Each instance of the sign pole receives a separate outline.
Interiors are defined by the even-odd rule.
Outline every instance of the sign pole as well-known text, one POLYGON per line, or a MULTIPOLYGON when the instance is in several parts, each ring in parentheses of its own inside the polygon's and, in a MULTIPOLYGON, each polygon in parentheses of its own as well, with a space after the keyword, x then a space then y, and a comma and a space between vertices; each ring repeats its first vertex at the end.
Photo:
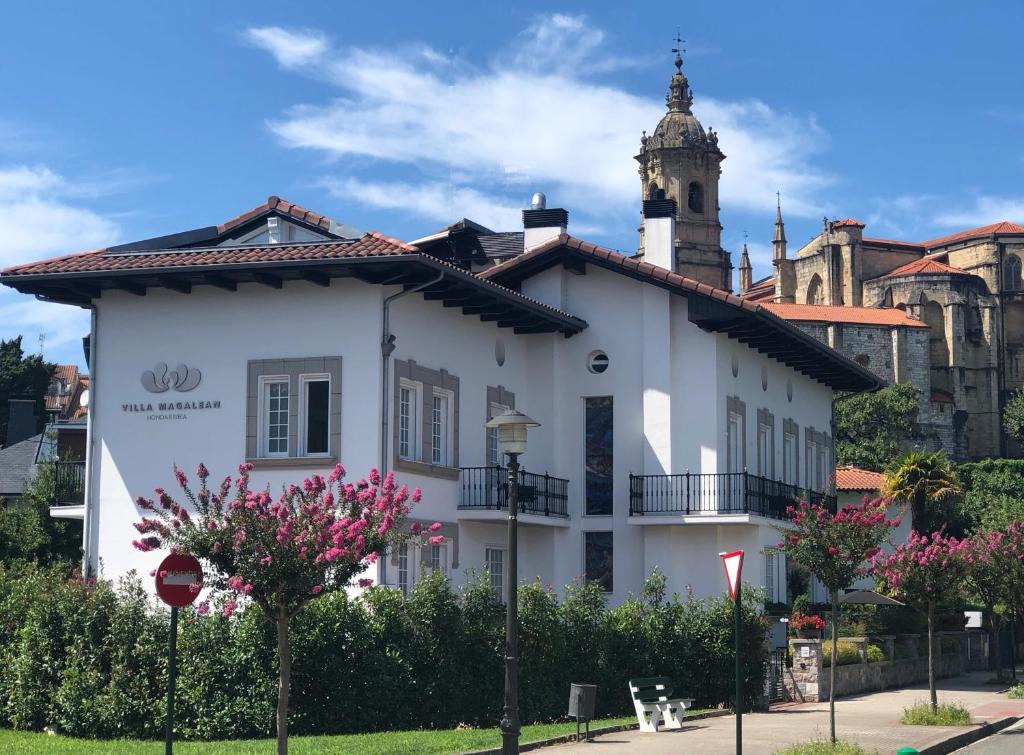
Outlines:
POLYGON ((735 686, 736 708, 736 755, 742 755, 742 717, 743 683, 741 665, 742 608, 741 595, 741 583, 737 581, 734 604, 735 624, 735 686))
POLYGON ((176 642, 178 611, 178 606, 172 606, 171 610, 168 646, 168 675, 165 750, 166 755, 172 755, 173 745, 173 733, 174 703, 176 676, 176 642))
POLYGON ((726 575, 729 593, 734 602, 734 615, 735 619, 734 634, 735 666, 735 702, 736 736, 735 750, 737 755, 742 755, 742 720, 743 698, 743 682, 741 660, 742 617, 742 570, 744 551, 738 550, 728 553, 720 553, 726 575))

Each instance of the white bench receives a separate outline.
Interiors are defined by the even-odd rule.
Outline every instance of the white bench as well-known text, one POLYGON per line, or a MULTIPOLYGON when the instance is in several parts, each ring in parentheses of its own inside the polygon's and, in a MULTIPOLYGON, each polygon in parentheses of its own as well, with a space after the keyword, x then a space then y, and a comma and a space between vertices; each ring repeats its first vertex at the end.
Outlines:
POLYGON ((668 678, 664 677, 630 679, 628 683, 630 692, 635 708, 640 731, 655 732, 663 721, 667 729, 682 729, 684 711, 692 707, 693 699, 675 697, 668 678))

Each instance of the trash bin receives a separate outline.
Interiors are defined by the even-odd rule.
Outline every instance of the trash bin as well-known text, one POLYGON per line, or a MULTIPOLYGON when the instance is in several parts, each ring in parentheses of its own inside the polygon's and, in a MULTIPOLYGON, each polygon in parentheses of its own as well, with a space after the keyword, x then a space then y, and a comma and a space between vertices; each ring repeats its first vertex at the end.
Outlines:
POLYGON ((590 741, 589 722, 593 717, 595 707, 597 686, 592 684, 571 683, 568 716, 576 719, 576 739, 580 741, 580 724, 585 723, 585 740, 590 741))
POLYGON ((897 755, 918 755, 918 750, 914 748, 910 747, 904 747, 897 750, 897 755))

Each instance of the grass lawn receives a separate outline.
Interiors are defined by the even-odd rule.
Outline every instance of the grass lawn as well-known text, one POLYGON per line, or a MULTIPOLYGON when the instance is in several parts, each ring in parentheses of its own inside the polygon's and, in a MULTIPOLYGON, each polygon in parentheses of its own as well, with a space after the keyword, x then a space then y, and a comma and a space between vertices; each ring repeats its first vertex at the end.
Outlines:
MULTIPOLYGON (((501 746, 500 730, 495 728, 433 731, 410 731, 331 736, 290 737, 289 750, 297 755, 336 753, 359 753, 363 755, 399 755, 403 753, 459 753, 501 746)), ((56 737, 41 733, 0 730, 0 751, 6 755, 26 755, 40 753, 87 755, 122 753, 129 755, 158 755, 164 751, 164 742, 117 740, 101 741, 56 737)), ((175 753, 186 755, 256 755, 275 752, 274 740, 243 740, 216 742, 175 742, 175 753)), ((575 723, 523 725, 520 741, 524 743, 575 733, 575 723)), ((637 723, 635 716, 592 721, 591 728, 637 723)))
POLYGON ((840 741, 833 744, 829 741, 815 741, 805 743, 777 752, 776 755, 871 755, 868 751, 856 744, 840 741))
POLYGON ((963 707, 955 703, 947 704, 940 704, 934 712, 928 703, 920 702, 904 710, 901 723, 907 725, 954 726, 966 726, 971 724, 970 713, 963 707))

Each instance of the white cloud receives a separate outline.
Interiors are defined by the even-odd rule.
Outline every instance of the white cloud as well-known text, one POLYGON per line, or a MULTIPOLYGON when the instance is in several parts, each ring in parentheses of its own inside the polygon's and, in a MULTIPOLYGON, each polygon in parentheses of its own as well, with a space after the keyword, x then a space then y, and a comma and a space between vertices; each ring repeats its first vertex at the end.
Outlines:
POLYGON ((1019 223, 1024 222, 1024 197, 1000 197, 983 195, 975 198, 972 205, 942 212, 936 216, 936 221, 939 225, 947 227, 970 227, 990 224, 1005 220, 1019 223))
MULTIPOLYGON (((360 192, 342 192, 371 206, 392 207, 389 182, 380 178, 381 168, 400 173, 416 203, 415 212, 442 222, 470 213, 469 208, 437 199, 453 196, 487 208, 500 219, 507 208, 524 206, 532 190, 544 190, 553 203, 571 209, 573 228, 578 231, 577 217, 592 228, 636 221, 640 185, 633 156, 638 150, 641 130, 652 131, 664 112, 664 103, 592 80, 593 72, 629 63, 605 53, 605 34, 581 17, 557 14, 540 17, 487 65, 475 67, 420 48, 380 50, 356 47, 323 49, 323 36, 271 27, 258 30, 266 38, 290 40, 287 45, 265 46, 286 66, 281 48, 316 50, 302 57, 305 73, 336 86, 335 100, 293 106, 269 125, 287 147, 317 150, 346 171, 332 177, 338 187, 359 187, 360 192), (455 192, 440 189, 451 176, 459 176, 455 192)), ((759 101, 729 102, 701 98, 694 107, 705 126, 715 126, 727 155, 720 198, 726 208, 772 212, 777 189, 784 190, 787 214, 813 217, 824 209, 818 194, 832 179, 806 157, 826 144, 825 135, 810 117, 782 113, 759 101)), ((661 72, 667 85, 671 66, 661 72)))
MULTIPOLYGON (((69 200, 97 190, 67 180, 48 167, 16 165, 0 168, 0 197, 12 221, 0 236, 0 268, 60 254, 107 245, 119 239, 120 231, 117 223, 89 209, 78 206, 69 200)), ((28 352, 35 349, 40 334, 45 334, 45 353, 48 358, 82 360, 78 341, 89 329, 88 313, 84 309, 42 302, 3 286, 0 290, 0 337, 8 339, 20 334, 24 336, 24 347, 28 352)))
POLYGON ((322 34, 309 30, 288 31, 279 27, 248 28, 244 37, 252 44, 271 53, 283 68, 294 68, 313 63, 328 50, 328 43, 322 34))

